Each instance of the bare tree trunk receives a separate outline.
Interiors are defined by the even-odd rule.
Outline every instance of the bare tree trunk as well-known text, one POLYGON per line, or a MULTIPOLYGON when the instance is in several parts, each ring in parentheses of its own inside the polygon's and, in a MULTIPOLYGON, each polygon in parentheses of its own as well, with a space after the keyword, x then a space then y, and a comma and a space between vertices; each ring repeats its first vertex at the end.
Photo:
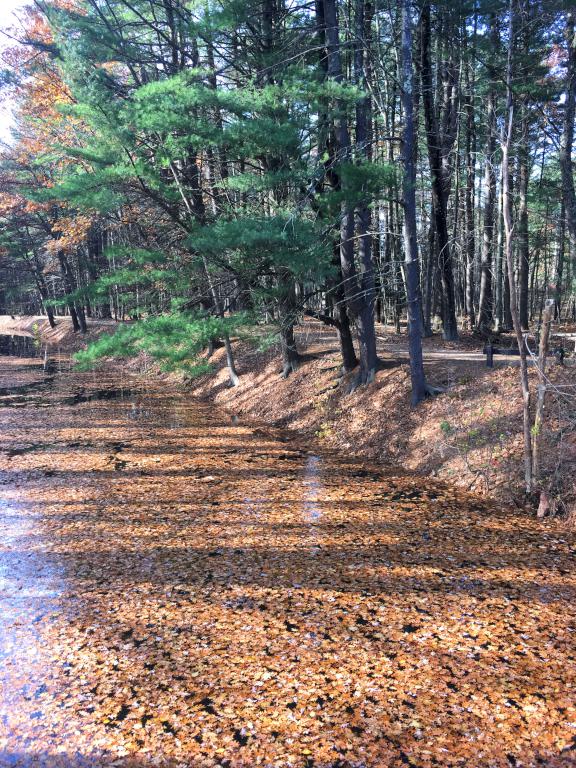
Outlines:
POLYGON ((536 486, 540 483, 540 459, 544 418, 546 387, 546 365, 551 327, 555 303, 553 299, 549 299, 546 303, 543 314, 540 335, 538 362, 538 377, 539 381, 533 429, 532 430, 533 438, 532 471, 533 480, 536 486))
POLYGON ((507 98, 504 133, 502 141, 503 206, 505 241, 505 252, 510 290, 510 310, 520 356, 520 379, 523 403, 524 465, 525 493, 531 493, 533 481, 532 474, 532 449, 530 407, 531 396, 528 376, 526 347, 519 316, 514 269, 513 242, 512 201, 510 191, 510 152, 512 141, 514 108, 512 86, 512 53, 514 42, 514 27, 515 17, 514 0, 510 0, 509 7, 509 23, 508 34, 509 46, 506 78, 507 98))
MULTIPOLYGON (((493 302, 492 255, 494 240, 495 207, 496 199, 496 175, 494 166, 496 146, 496 74, 494 66, 490 66, 490 85, 487 102, 487 135, 485 153, 484 191, 486 196, 484 207, 481 260, 481 278, 477 325, 480 331, 485 332, 490 330, 494 322, 493 302)), ((498 49, 499 38, 495 14, 490 14, 490 36, 494 50, 498 49)))
MULTIPOLYGON (((64 252, 59 250, 57 254, 63 276, 65 288, 68 294, 72 294, 74 291, 74 281, 69 262, 64 252)), ((72 320, 74 333, 81 330, 81 326, 74 301, 70 297, 66 301, 70 314, 72 320)))
MULTIPOLYGON (((354 256, 354 244, 355 224, 354 205, 349 201, 343 200, 341 214, 340 243, 341 268, 345 294, 350 309, 358 326, 360 353, 360 372, 355 385, 369 383, 374 377, 376 357, 373 304, 373 288, 370 296, 370 280, 373 287, 373 269, 371 265, 371 250, 367 248, 367 238, 363 238, 363 251, 362 255, 369 267, 366 277, 367 283, 358 279, 354 256)), ((340 84, 343 80, 343 74, 340 49, 338 16, 336 0, 323 0, 323 19, 325 26, 327 57, 327 76, 340 84)), ((335 123, 336 139, 339 165, 351 161, 351 142, 344 105, 339 103, 335 123)), ((341 184, 343 193, 347 191, 341 184)))
POLYGON ((300 362, 300 356, 297 349, 294 333, 294 322, 287 316, 281 318, 280 325, 280 329, 281 349, 283 366, 282 377, 287 378, 290 374, 298 369, 300 362))
POLYGON ((568 52, 566 98, 564 108, 564 123, 559 156, 562 184, 562 196, 568 233, 570 258, 572 262, 576 262, 576 194, 574 180, 574 170, 572 158, 576 104, 576 39, 573 13, 567 13, 565 35, 568 52))
MULTIPOLYGON (((359 286, 361 294, 357 321, 360 350, 360 383, 364 384, 373 381, 375 375, 377 362, 375 327, 374 322, 375 290, 372 248, 372 238, 370 232, 371 213, 368 199, 364 199, 357 208, 357 231, 359 243, 359 259, 360 267, 359 286)), ((354 72, 355 83, 367 92, 365 52, 368 44, 367 39, 371 16, 365 0, 356 0, 355 7, 354 72)), ((367 94, 356 103, 356 147, 358 155, 367 162, 371 157, 371 96, 367 94)))
POLYGON ((559 232, 559 238, 557 243, 554 257, 551 290, 552 297, 555 302, 555 318, 560 320, 562 297, 562 288, 564 268, 566 230, 565 213, 565 207, 563 202, 561 208, 559 232))
POLYGON ((413 407, 426 397, 426 383, 422 352, 422 334, 421 319, 422 307, 420 289, 419 263, 417 241, 416 208, 415 185, 416 185, 415 148, 416 144, 413 109, 413 77, 411 11, 411 0, 402 0, 402 36, 400 80, 402 84, 401 96, 404 113, 404 127, 402 149, 402 155, 404 168, 403 185, 405 266, 408 310, 409 350, 413 407))
MULTIPOLYGON (((235 365, 234 357, 232 347, 228 333, 225 331, 223 336, 226 353, 228 372, 231 384, 234 387, 239 385, 240 381, 235 365)), ((203 265, 214 307, 215 312, 220 318, 224 318, 224 311, 211 275, 209 270, 208 263, 205 256, 202 256, 203 265)))
MULTIPOLYGON (((432 182, 432 203, 433 217, 436 233, 436 241, 443 295, 442 307, 443 335, 446 340, 457 340, 458 336, 454 285, 453 264, 448 229, 448 195, 449 181, 445 167, 444 159, 454 142, 455 132, 451 129, 446 136, 440 134, 434 101, 432 68, 430 48, 431 44, 431 12, 429 3, 425 3, 421 16, 421 76, 429 162, 432 182)), ((451 125, 453 119, 444 119, 443 124, 451 125)))
POLYGON ((434 271, 436 262, 435 251, 435 229, 431 222, 428 231, 428 248, 425 273, 424 292, 424 305, 423 314, 424 336, 429 337, 433 336, 432 325, 432 321, 434 285, 434 271))
POLYGON ((475 151, 474 106, 473 100, 474 92, 474 83, 470 81, 470 68, 467 64, 466 69, 467 101, 466 108, 466 136, 465 143, 466 165, 465 214, 466 229, 465 235, 466 277, 465 281, 466 299, 466 314, 472 327, 474 323, 474 271, 475 249, 474 202, 475 160, 475 151))
MULTIPOLYGON (((338 238, 334 236, 333 253, 333 265, 335 269, 335 278, 327 285, 328 305, 331 306, 339 342, 343 371, 347 374, 357 367, 358 361, 354 347, 344 287, 338 238)), ((335 170, 336 159, 334 142, 330 140, 330 126, 329 115, 325 112, 320 112, 318 119, 318 139, 320 151, 326 155, 325 174, 327 182, 334 190, 340 189, 340 180, 335 170)), ((323 0, 316 0, 315 4, 316 20, 316 35, 319 52, 319 66, 323 74, 324 80, 328 75, 328 63, 326 29, 323 0)), ((319 218, 322 218, 322 210, 315 207, 313 202, 312 206, 319 218)), ((324 187, 322 183, 319 191, 324 187)))
POLYGON ((506 280, 503 261, 504 253, 504 243, 502 213, 502 175, 500 166, 500 184, 496 209, 496 213, 495 228, 497 232, 495 248, 496 252, 495 256, 496 260, 494 280, 494 327, 497 332, 501 332, 504 326, 503 315, 503 307, 504 281, 506 280))
POLYGON ((76 310, 81 332, 86 334, 87 328, 86 315, 84 309, 84 307, 80 304, 76 304, 76 310))
POLYGON ((518 255, 519 263, 518 277, 519 285, 519 316, 521 327, 527 330, 529 326, 529 276, 530 270, 529 249, 528 214, 529 155, 528 138, 528 120, 525 107, 522 108, 523 113, 521 123, 521 134, 519 152, 519 170, 518 187, 519 197, 518 220, 518 241, 519 251, 518 255))
POLYGON ((29 246, 32 252, 32 256, 30 260, 30 264, 41 299, 45 311, 51 328, 55 328, 56 326, 53 307, 49 304, 49 291, 46 282, 40 257, 27 228, 26 233, 28 236, 29 246))
POLYGON ((345 298, 345 294, 343 285, 339 259, 339 250, 337 247, 336 258, 337 272, 336 283, 333 290, 333 298, 334 312, 342 362, 344 372, 349 373, 358 365, 358 361, 354 347, 352 335, 345 298))

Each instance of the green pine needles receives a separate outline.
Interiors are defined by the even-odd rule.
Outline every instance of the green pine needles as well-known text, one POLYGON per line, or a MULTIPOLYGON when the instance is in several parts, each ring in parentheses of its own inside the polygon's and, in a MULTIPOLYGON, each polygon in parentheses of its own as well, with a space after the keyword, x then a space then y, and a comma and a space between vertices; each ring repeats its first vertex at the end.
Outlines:
POLYGON ((233 334, 248 323, 248 317, 240 312, 231 317, 220 318, 203 314, 175 310, 169 314, 120 325, 114 334, 104 336, 75 355, 76 366, 81 370, 87 370, 95 366, 104 358, 132 358, 144 353, 150 356, 159 366, 163 372, 182 372, 189 376, 198 376, 213 369, 206 352, 211 344, 224 336, 233 334))

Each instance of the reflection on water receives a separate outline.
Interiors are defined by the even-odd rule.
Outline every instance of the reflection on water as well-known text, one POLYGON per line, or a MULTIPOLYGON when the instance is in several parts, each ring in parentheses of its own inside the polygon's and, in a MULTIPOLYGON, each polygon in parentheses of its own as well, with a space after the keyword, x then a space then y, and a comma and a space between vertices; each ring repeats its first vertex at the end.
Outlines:
MULTIPOLYGON (((576 596, 572 550, 538 531, 534 520, 489 514, 421 478, 395 477, 327 455, 315 456, 271 431, 230 422, 230 417, 153 379, 148 382, 107 372, 55 376, 42 393, 47 412, 30 395, 19 410, 0 408, 0 767, 43 768, 190 766, 381 766, 407 763, 458 768, 462 760, 449 761, 459 738, 476 747, 482 723, 484 764, 501 766, 501 755, 532 749, 533 733, 555 732, 568 744, 576 711, 565 692, 576 688, 573 642, 576 596), (508 700, 527 701, 535 689, 546 690, 546 706, 532 705, 506 731, 494 713, 517 717, 508 700), (447 741, 422 736, 427 723, 442 722, 447 741)), ((15 368, 6 357, 0 363, 7 382, 15 368)), ((536 765, 529 752, 522 765, 536 765)))
POLYGON ((310 525, 309 533, 310 549, 311 554, 317 555, 321 550, 318 528, 317 524, 322 516, 322 510, 320 504, 320 500, 324 491, 321 480, 321 459, 315 455, 308 455, 304 470, 304 477, 302 482, 303 494, 303 517, 310 525))
POLYGON ((2 366, 2 374, 0 378, 0 407, 23 408, 30 406, 42 408, 49 407, 51 400, 46 397, 51 390, 54 379, 57 375, 71 369, 70 357, 62 355, 60 349, 55 349, 47 345, 42 345, 38 339, 30 335, 0 335, 0 361, 7 364, 2 366))
POLYGON ((303 513, 304 519, 312 523, 317 522, 323 514, 319 504, 319 500, 323 490, 321 480, 320 471, 321 461, 319 457, 311 454, 307 459, 304 472, 303 486, 304 492, 303 513))
POLYGON ((30 357, 37 357, 43 354, 41 350, 42 346, 38 339, 27 335, 0 335, 0 355, 25 358, 30 357))
MULTIPOLYGON (((57 608, 59 598, 63 592, 62 569, 56 561, 46 558, 38 538, 37 518, 18 505, 0 500, 0 536, 2 543, 0 558, 0 692, 0 723, 11 723, 21 697, 32 697, 35 691, 41 690, 45 680, 54 676, 57 666, 52 657, 51 650, 44 641, 41 622, 46 615, 57 608)), ((13 765, 28 765, 31 763, 13 761, 13 765)), ((0 765, 5 765, 4 756, 0 751, 0 765)))
POLYGON ((66 406, 72 406, 95 401, 118 400, 122 401, 131 399, 133 396, 133 390, 125 387, 113 387, 111 388, 93 389, 89 390, 83 389, 76 391, 73 395, 60 399, 59 403, 66 406))

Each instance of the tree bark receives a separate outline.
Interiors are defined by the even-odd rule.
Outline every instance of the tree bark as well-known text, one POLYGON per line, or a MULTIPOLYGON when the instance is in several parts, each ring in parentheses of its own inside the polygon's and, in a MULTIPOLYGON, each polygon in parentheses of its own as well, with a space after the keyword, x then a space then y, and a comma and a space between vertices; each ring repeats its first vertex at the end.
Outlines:
MULTIPOLYGON (((360 297, 357 316, 360 353, 360 368, 359 379, 362 384, 370 383, 374 379, 377 365, 376 340, 374 320, 375 294, 374 269, 372 250, 372 238, 370 233, 371 213, 368 199, 363 199, 357 209, 357 232, 359 247, 360 274, 359 279, 360 297)), ((356 108, 356 149, 360 158, 367 162, 371 160, 371 98, 367 91, 366 72, 366 49, 371 17, 371 11, 364 0, 356 0, 355 5, 354 74, 354 79, 357 86, 363 89, 365 95, 358 101, 356 108)))
MULTIPOLYGON (((486 333, 491 329, 494 321, 493 303, 492 254, 494 242, 494 233, 496 190, 495 156, 496 146, 496 69, 491 65, 489 69, 490 84, 487 102, 487 135, 485 151, 484 192, 486 194, 484 208, 482 238, 480 291, 477 324, 480 331, 486 333)), ((495 14, 490 14, 489 33, 494 50, 498 48, 499 38, 495 14)))
POLYGON ((555 318, 559 319, 561 315, 562 290, 564 267, 566 231, 565 214, 565 207, 562 202, 560 218, 559 234, 554 257, 551 287, 551 295, 555 302, 555 318))
MULTIPOLYGON (((332 306, 341 354, 343 371, 349 374, 358 364, 358 359, 354 348, 346 299, 341 264, 339 239, 337 234, 334 238, 333 263, 336 273, 334 281, 329 283, 327 294, 330 297, 328 303, 332 306)), ((321 112, 318 119, 318 141, 320 151, 325 153, 327 159, 325 163, 325 176, 328 184, 334 192, 340 188, 340 180, 335 169, 336 162, 334 141, 330 141, 330 131, 328 114, 321 112)), ((315 8, 316 12, 316 35, 320 52, 319 65, 325 79, 328 75, 328 63, 326 29, 323 0, 316 0, 315 8)), ((321 210, 312 205, 320 219, 323 215, 321 210)))
POLYGON ((343 368, 344 372, 351 372, 358 364, 358 359, 354 348, 352 334, 343 290, 341 284, 334 291, 335 304, 334 313, 338 321, 337 330, 343 368))
MULTIPOLYGON (((367 236, 364 240, 363 252, 365 279, 359 280, 355 264, 354 251, 355 218, 354 205, 346 199, 346 188, 341 182, 340 186, 344 196, 341 211, 340 240, 340 253, 341 269, 345 295, 351 312, 357 325, 360 351, 360 371, 354 386, 368 383, 374 378, 376 359, 374 316, 373 268, 371 262, 371 249, 367 249, 367 236), (372 283, 372 290, 370 296, 370 283, 372 283)), ((323 0, 323 20, 325 27, 327 58, 327 76, 340 84, 343 78, 339 36, 339 27, 336 0, 323 0)), ((336 116, 334 122, 338 164, 350 163, 352 159, 351 142, 344 105, 338 99, 336 116)))
POLYGON ((474 209, 475 167, 475 148, 476 142, 474 118, 474 82, 470 82, 470 67, 466 66, 467 101, 466 108, 466 137, 465 141, 466 167, 465 214, 465 245, 466 267, 466 296, 465 300, 466 306, 466 314, 472 327, 474 323, 474 293, 475 289, 474 280, 475 244, 474 209))
POLYGON ((518 155, 519 166, 518 187, 519 200, 518 213, 518 248, 519 316, 521 327, 526 330, 529 328, 529 279, 530 271, 529 248, 528 215, 528 196, 529 174, 528 119, 525 106, 522 107, 521 134, 518 155))
MULTIPOLYGON (((60 265, 66 292, 71 295, 75 290, 74 281, 69 262, 65 254, 62 250, 59 250, 57 255, 60 265)), ((70 297, 66 301, 70 314, 72 320, 74 333, 82 330, 82 328, 76 306, 74 302, 70 297)))
POLYGON ((429 161, 431 176, 433 221, 435 226, 437 250, 443 294, 442 310, 443 336, 446 340, 458 340, 453 268, 453 264, 448 230, 447 211, 449 180, 444 161, 454 142, 455 134, 452 128, 453 121, 445 114, 443 122, 451 128, 443 137, 440 133, 434 101, 431 55, 431 11, 429 3, 424 3, 421 16, 421 62, 422 98, 424 110, 429 161))
POLYGON ((567 67, 566 99, 564 106, 563 132, 560 145, 559 162, 561 171, 562 191, 562 197, 565 213, 566 227, 568 231, 569 250, 571 262, 576 264, 576 194, 574 180, 574 170, 572 156, 576 102, 576 40, 574 18, 574 13, 567 13, 565 35, 568 56, 567 67))
POLYGON ((543 314, 540 335, 538 362, 538 376, 539 382, 538 387, 533 430, 532 474, 534 483, 537 487, 541 480, 541 474, 540 459, 544 421, 546 386, 546 366, 552 320, 554 313, 554 299, 548 299, 543 314))
POLYGON ((402 35, 400 80, 402 84, 401 96, 404 115, 404 127, 402 149, 402 156, 404 168, 403 183, 405 269, 406 277, 408 312, 409 351, 412 394, 412 406, 416 405, 426 397, 426 383, 422 351, 422 326, 421 322, 422 308, 420 289, 420 276, 417 240, 416 207, 415 187, 416 183, 415 154, 416 141, 414 124, 413 103, 412 25, 411 18, 411 0, 402 0, 402 35))
POLYGON ((506 79, 507 99, 504 133, 502 141, 503 207, 505 242, 505 253, 508 270, 508 279, 510 290, 510 311, 520 357, 520 381, 523 404, 524 468, 525 491, 530 494, 532 490, 532 441, 530 417, 531 396, 528 376, 526 346, 519 315, 514 268, 513 243, 512 200, 510 192, 510 152, 512 141, 514 108, 512 86, 512 53, 514 42, 515 12, 514 0, 510 0, 509 7, 508 39, 509 45, 506 79))

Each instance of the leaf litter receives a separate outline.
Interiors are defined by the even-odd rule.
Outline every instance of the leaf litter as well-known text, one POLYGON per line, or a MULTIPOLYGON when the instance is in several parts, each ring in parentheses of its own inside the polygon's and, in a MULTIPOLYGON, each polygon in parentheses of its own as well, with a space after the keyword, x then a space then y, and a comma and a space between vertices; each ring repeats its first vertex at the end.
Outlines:
POLYGON ((242 423, 165 385, 114 371, 58 376, 41 395, 49 408, 37 408, 36 393, 20 408, 0 408, 0 607, 0 766, 288 766, 321 768, 395 766, 567 766, 576 764, 575 642, 576 618, 575 539, 552 520, 545 523, 486 502, 446 485, 327 454, 319 456, 269 430, 242 423))

